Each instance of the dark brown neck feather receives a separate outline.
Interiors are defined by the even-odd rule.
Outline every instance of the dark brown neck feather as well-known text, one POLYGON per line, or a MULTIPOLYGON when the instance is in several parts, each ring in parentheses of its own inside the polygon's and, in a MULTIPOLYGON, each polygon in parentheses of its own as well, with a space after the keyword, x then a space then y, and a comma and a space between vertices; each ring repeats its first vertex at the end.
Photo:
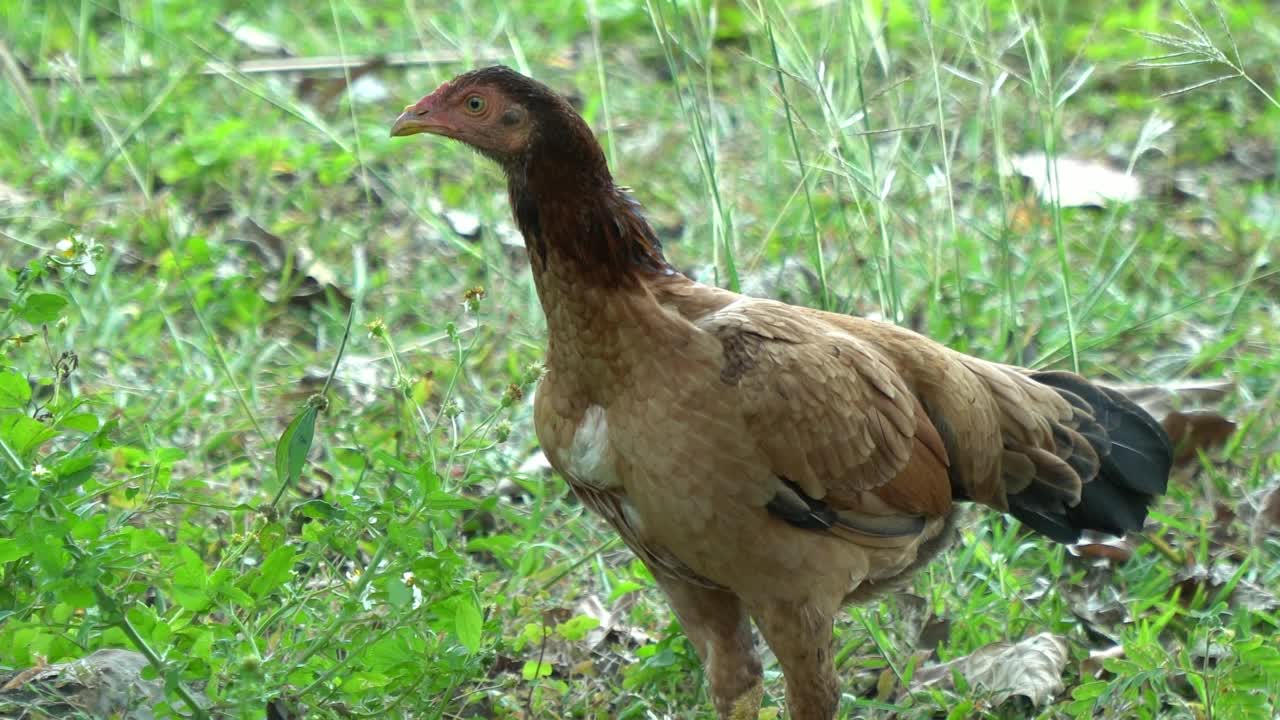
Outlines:
POLYGON ((506 165, 511 206, 535 267, 544 271, 550 264, 563 265, 584 283, 601 287, 635 287, 643 276, 674 273, 662 252, 660 241, 640 211, 640 206, 613 183, 602 149, 581 120, 573 117, 582 128, 552 128, 557 132, 540 134, 524 157, 506 165))

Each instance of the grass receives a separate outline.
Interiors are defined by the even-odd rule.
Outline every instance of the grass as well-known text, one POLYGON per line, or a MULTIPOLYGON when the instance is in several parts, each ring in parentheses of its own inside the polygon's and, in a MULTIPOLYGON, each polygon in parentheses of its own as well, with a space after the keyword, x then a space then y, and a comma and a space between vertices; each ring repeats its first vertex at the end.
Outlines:
MULTIPOLYGON (((966 516, 961 542, 917 577, 913 594, 850 610, 837 631, 847 717, 1273 717, 1280 676, 1274 647, 1280 542, 1248 531, 1250 503, 1280 475, 1277 159, 1280 29, 1261 0, 1217 5, 1140 0, 1119 7, 1051 1, 835 3, 608 1, 582 3, 279 3, 249 12, 236 3, 13 3, 4 4, 0 254, 0 667, 17 669, 121 646, 145 651, 175 712, 251 718, 292 709, 308 717, 705 717, 709 706, 696 659, 641 565, 534 463, 530 400, 542 351, 542 321, 496 169, 453 143, 390 141, 386 131, 397 110, 463 69, 498 58, 570 92, 605 142, 618 180, 634 187, 678 265, 710 283, 896 321, 978 356, 1142 383, 1230 376, 1237 390, 1222 410, 1240 426, 1224 451, 1174 483, 1128 562, 1114 566, 1076 557, 987 512, 966 516), (1055 701, 1034 710, 965 690, 899 690, 927 652, 920 628, 941 632, 936 660, 1047 631, 1067 637, 1071 654, 1055 701), (272 32, 300 57, 425 50, 454 61, 370 72, 361 81, 377 101, 353 102, 341 73, 305 81, 288 74, 200 73, 206 62, 253 58, 217 21, 272 32), (1013 155, 1035 150, 1129 165, 1146 183, 1143 199, 1098 210, 1045 204, 1007 168, 1013 155), (1096 680, 1079 663, 1110 642, 1125 648, 1096 680), (1226 584, 1180 580, 1195 563, 1228 567, 1226 584)), ((767 706, 781 706, 781 675, 769 666, 767 706)))

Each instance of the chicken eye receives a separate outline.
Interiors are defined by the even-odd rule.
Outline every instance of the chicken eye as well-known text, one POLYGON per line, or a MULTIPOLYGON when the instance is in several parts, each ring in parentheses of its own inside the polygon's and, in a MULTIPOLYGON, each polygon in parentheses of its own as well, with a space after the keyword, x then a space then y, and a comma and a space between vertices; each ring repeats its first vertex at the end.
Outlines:
POLYGON ((477 114, 483 111, 485 107, 485 102, 483 98, 477 95, 473 95, 466 99, 466 107, 469 112, 473 114, 477 114))

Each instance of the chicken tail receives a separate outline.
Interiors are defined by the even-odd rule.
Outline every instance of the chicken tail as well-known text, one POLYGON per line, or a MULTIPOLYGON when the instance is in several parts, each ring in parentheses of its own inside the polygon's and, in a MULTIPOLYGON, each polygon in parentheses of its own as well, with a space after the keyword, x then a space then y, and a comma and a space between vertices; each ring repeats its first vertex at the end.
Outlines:
POLYGON ((1084 529, 1119 535, 1142 528, 1152 500, 1165 492, 1172 463, 1172 448, 1166 432, 1148 413, 1118 392, 1065 372, 1034 372, 1027 377, 1052 389, 1072 406, 1071 417, 1053 424, 1053 452, 1039 448, 1006 454, 1005 477, 1020 475, 1019 464, 1035 479, 1007 495, 1009 513, 1034 530, 1058 542, 1075 543, 1084 529), (1061 489, 1079 487, 1078 502, 1073 492, 1063 493, 1061 489), (1056 474, 1075 482, 1054 482, 1056 474))

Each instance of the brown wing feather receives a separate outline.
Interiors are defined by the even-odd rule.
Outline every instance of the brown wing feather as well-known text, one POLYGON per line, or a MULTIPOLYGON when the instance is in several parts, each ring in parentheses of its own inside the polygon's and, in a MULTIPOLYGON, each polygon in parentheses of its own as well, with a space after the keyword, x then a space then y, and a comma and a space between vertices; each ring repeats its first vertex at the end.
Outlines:
POLYGON ((770 462, 771 470, 814 504, 815 514, 830 511, 833 524, 869 532, 891 532, 868 518, 877 516, 946 514, 951 504, 947 454, 942 440, 921 405, 895 369, 875 347, 846 332, 776 302, 744 299, 699 320, 698 326, 720 339, 725 354, 721 380, 738 394, 749 431, 770 462))

